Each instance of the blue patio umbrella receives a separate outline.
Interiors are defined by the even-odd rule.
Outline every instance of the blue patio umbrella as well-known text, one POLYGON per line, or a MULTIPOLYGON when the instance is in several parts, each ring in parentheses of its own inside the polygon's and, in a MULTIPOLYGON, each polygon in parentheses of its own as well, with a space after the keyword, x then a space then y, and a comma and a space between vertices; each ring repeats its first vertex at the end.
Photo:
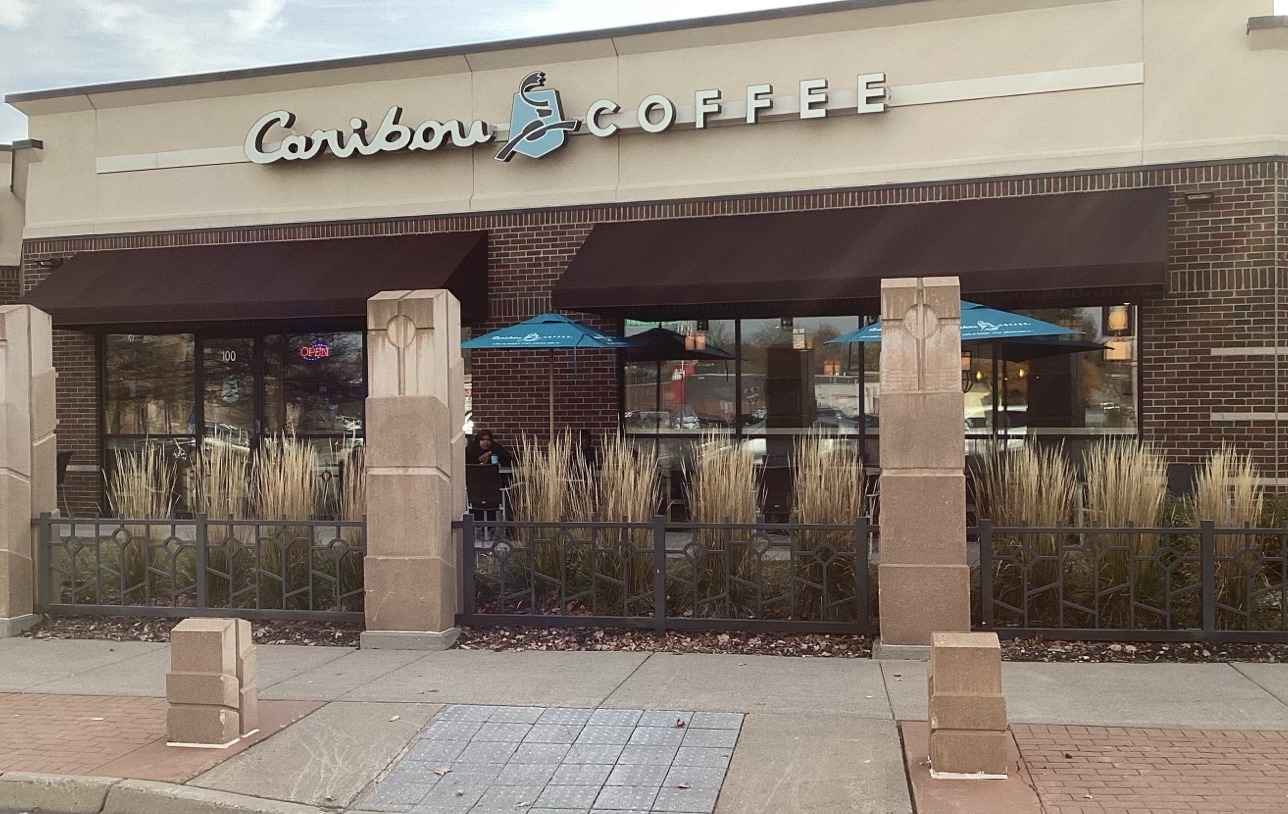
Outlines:
POLYGON ((462 343, 462 348, 523 350, 546 349, 551 351, 549 369, 549 437, 554 438, 554 379, 553 350, 558 349, 623 349, 631 347, 631 343, 624 339, 606 334, 556 313, 545 313, 520 323, 493 331, 462 343))

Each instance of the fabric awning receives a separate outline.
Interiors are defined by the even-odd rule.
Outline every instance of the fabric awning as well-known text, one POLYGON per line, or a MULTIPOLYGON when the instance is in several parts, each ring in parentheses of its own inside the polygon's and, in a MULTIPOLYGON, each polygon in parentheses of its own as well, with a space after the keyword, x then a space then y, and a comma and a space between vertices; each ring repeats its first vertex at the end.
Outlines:
POLYGON ((999 293, 1125 288, 1166 285, 1168 189, 1149 189, 936 203, 602 224, 596 226, 554 289, 553 305, 561 309, 653 318, 834 314, 879 296, 881 278, 958 275, 964 296, 999 293))
POLYGON ((448 288, 460 299, 463 322, 482 321, 487 315, 487 235, 484 231, 435 234, 210 245, 84 252, 72 256, 21 300, 50 313, 56 327, 95 330, 136 325, 364 318, 367 298, 383 290, 448 288))

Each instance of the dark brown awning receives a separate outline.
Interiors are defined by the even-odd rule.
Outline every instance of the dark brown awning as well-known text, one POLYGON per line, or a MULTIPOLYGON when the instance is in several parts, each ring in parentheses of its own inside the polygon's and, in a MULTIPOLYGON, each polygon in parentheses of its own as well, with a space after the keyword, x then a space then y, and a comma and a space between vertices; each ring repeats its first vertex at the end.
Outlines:
POLYGON ((73 256, 21 300, 51 313, 55 327, 93 329, 139 325, 363 318, 366 313, 366 299, 383 290, 448 288, 461 300, 462 320, 467 323, 487 318, 487 234, 481 231, 438 234, 209 245, 85 252, 73 256))
POLYGON ((843 313, 878 296, 881 278, 958 275, 965 295, 1028 293, 1166 285, 1168 189, 1149 189, 765 214, 597 224, 554 290, 553 303, 557 308, 647 318, 718 317, 843 313))

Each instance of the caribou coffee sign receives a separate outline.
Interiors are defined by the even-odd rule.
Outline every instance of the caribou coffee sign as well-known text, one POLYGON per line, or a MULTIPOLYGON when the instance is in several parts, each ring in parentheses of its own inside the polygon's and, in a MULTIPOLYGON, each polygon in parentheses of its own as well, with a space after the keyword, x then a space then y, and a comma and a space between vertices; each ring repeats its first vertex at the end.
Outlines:
MULTIPOLYGON (((351 118, 348 129, 318 129, 307 135, 292 132, 297 117, 283 109, 266 114, 253 125, 244 141, 248 160, 258 164, 311 159, 327 154, 340 158, 389 152, 436 150, 447 145, 465 148, 500 141, 495 158, 506 163, 518 154, 536 160, 562 147, 570 135, 583 129, 595 137, 608 137, 631 125, 646 133, 663 133, 681 122, 701 131, 714 123, 744 123, 753 126, 769 116, 820 119, 841 111, 826 79, 801 80, 797 98, 776 101, 771 84, 753 84, 735 98, 727 99, 719 89, 696 90, 692 107, 681 111, 671 99, 661 94, 647 95, 635 108, 633 121, 623 121, 622 106, 610 98, 594 101, 580 118, 566 117, 558 90, 546 87, 544 71, 526 74, 514 95, 509 124, 501 127, 484 121, 429 120, 416 124, 403 123, 403 107, 391 106, 374 131, 363 118, 351 118), (775 110, 776 105, 792 108, 786 112, 775 110)), ((843 112, 866 114, 886 112, 887 91, 884 73, 859 74, 855 90, 844 93, 848 101, 843 112)))

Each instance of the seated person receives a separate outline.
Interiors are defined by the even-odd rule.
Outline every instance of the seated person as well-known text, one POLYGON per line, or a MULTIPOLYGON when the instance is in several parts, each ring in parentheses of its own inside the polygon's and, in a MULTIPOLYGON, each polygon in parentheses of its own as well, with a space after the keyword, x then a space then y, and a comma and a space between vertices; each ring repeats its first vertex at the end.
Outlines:
POLYGON ((475 434, 473 441, 467 445, 465 455, 467 464, 497 464, 504 467, 512 466, 513 458, 508 450, 495 440, 490 430, 481 430, 475 434))

